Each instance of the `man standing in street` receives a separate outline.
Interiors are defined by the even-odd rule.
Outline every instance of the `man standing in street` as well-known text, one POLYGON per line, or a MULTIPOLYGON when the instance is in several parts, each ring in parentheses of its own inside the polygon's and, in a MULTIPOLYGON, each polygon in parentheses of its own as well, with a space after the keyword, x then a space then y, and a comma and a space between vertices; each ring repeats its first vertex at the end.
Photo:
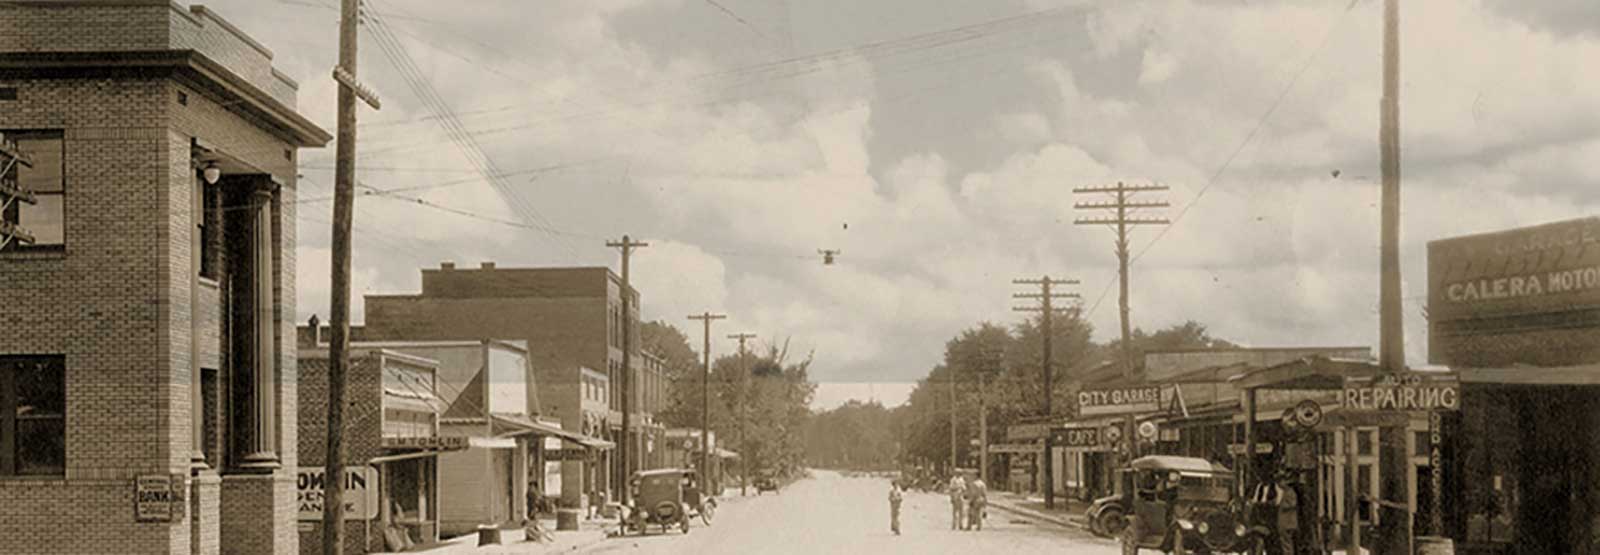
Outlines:
POLYGON ((968 517, 969 529, 976 530, 981 530, 985 514, 987 489, 985 483, 981 478, 976 478, 967 488, 966 495, 968 502, 968 517))
POLYGON ((952 515, 952 529, 957 530, 964 529, 963 515, 964 511, 965 499, 964 499, 966 487, 964 480, 960 474, 956 474, 951 479, 947 487, 947 491, 951 505, 952 515))
POLYGON ((890 506, 891 526, 891 530, 896 536, 900 535, 900 510, 903 499, 903 495, 898 481, 892 481, 888 498, 890 506))

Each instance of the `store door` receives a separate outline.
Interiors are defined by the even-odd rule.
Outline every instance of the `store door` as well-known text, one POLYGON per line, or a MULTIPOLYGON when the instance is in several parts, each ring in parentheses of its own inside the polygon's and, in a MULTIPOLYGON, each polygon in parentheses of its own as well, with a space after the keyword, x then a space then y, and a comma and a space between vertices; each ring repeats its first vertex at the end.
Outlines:
POLYGON ((1526 394, 1520 408, 1524 443, 1521 447, 1521 470, 1518 482, 1524 489, 1519 496, 1529 502, 1521 503, 1516 526, 1518 551, 1522 553, 1555 553, 1576 554, 1591 553, 1587 544, 1589 512, 1586 502, 1589 492, 1591 462, 1586 455, 1586 440, 1595 434, 1592 430, 1580 429, 1594 403, 1584 396, 1571 391, 1560 391, 1553 388, 1539 388, 1526 394))

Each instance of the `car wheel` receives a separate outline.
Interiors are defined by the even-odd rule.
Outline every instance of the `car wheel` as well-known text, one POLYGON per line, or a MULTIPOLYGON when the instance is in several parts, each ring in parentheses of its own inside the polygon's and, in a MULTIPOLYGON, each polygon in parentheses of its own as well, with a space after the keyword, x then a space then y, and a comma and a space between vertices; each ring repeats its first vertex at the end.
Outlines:
POLYGON ((709 501, 704 503, 700 511, 700 515, 704 523, 709 526, 712 522, 716 508, 715 502, 709 501))
POLYGON ((1105 537, 1112 538, 1119 536, 1128 524, 1127 519, 1122 508, 1115 506, 1107 506, 1101 510, 1099 514, 1095 519, 1093 527, 1098 529, 1105 537))

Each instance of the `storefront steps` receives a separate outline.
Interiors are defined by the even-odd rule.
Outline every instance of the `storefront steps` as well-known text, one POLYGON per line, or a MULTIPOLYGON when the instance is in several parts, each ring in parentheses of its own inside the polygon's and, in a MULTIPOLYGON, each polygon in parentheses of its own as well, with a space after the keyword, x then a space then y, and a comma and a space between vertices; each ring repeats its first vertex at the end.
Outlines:
POLYGON ((522 527, 511 527, 499 529, 499 543, 480 546, 478 534, 470 534, 448 539, 436 544, 421 546, 405 552, 409 554, 422 553, 430 555, 478 554, 538 554, 570 552, 588 547, 605 539, 607 528, 616 528, 615 520, 581 520, 579 529, 574 531, 556 531, 556 520, 552 518, 541 519, 541 526, 553 539, 541 542, 528 540, 522 527))
POLYGON ((1029 497, 1007 492, 990 492, 987 499, 990 506, 1000 511, 1060 526, 1086 529, 1087 525, 1084 516, 1088 503, 1073 499, 1056 498, 1056 509, 1046 509, 1042 497, 1029 497))

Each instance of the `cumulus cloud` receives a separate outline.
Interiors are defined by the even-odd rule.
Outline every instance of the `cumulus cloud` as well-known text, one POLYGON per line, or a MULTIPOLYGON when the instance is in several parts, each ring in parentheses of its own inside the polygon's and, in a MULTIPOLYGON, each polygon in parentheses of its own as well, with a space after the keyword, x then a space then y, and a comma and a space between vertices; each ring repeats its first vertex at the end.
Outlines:
MULTIPOLYGON (((1171 208, 1148 213, 1175 220, 1170 229, 1142 226, 1132 236, 1134 325, 1150 329, 1194 318, 1232 341, 1253 345, 1376 344, 1378 3, 1062 2, 946 3, 941 10, 900 2, 736 6, 758 33, 695 2, 638 0, 541 4, 487 1, 467 11, 449 4, 386 0, 378 7, 476 143, 505 173, 502 192, 479 178, 471 152, 452 141, 379 49, 366 42, 361 75, 386 95, 383 112, 362 112, 361 181, 473 215, 466 216, 401 198, 361 197, 357 215, 357 292, 413 292, 419 266, 492 259, 504 266, 612 264, 617 256, 602 241, 628 233, 653 243, 633 260, 646 315, 687 326, 686 314, 714 309, 731 315, 718 329, 752 331, 818 357, 813 374, 822 381, 913 381, 939 360, 944 340, 981 320, 1010 323, 1011 278, 1044 274, 1077 278, 1099 340, 1117 330, 1111 232, 1077 225, 1074 187, 1127 182, 1165 184, 1171 208), (1045 34, 1027 24, 896 43, 897 39, 1042 9, 1061 10, 1045 34), (816 250, 843 249, 837 264, 823 267, 816 250), (511 209, 507 194, 537 212, 511 209)), ((1600 55, 1600 37, 1580 24, 1592 10, 1492 1, 1427 0, 1402 3, 1405 296, 1425 293, 1424 245, 1430 239, 1592 214, 1600 204, 1592 184, 1600 177, 1600 82, 1588 68, 1600 55)), ((302 81, 300 110, 332 129, 334 12, 312 6, 232 0, 214 7, 277 51, 276 64, 302 81)), ((326 303, 326 204, 302 209, 299 288, 303 314, 326 303)), ((330 149, 303 156, 304 196, 332 182, 330 149)), ((1406 312, 1411 360, 1425 359, 1425 323, 1415 303, 1406 312)), ((716 332, 714 350, 734 348, 716 332)))

